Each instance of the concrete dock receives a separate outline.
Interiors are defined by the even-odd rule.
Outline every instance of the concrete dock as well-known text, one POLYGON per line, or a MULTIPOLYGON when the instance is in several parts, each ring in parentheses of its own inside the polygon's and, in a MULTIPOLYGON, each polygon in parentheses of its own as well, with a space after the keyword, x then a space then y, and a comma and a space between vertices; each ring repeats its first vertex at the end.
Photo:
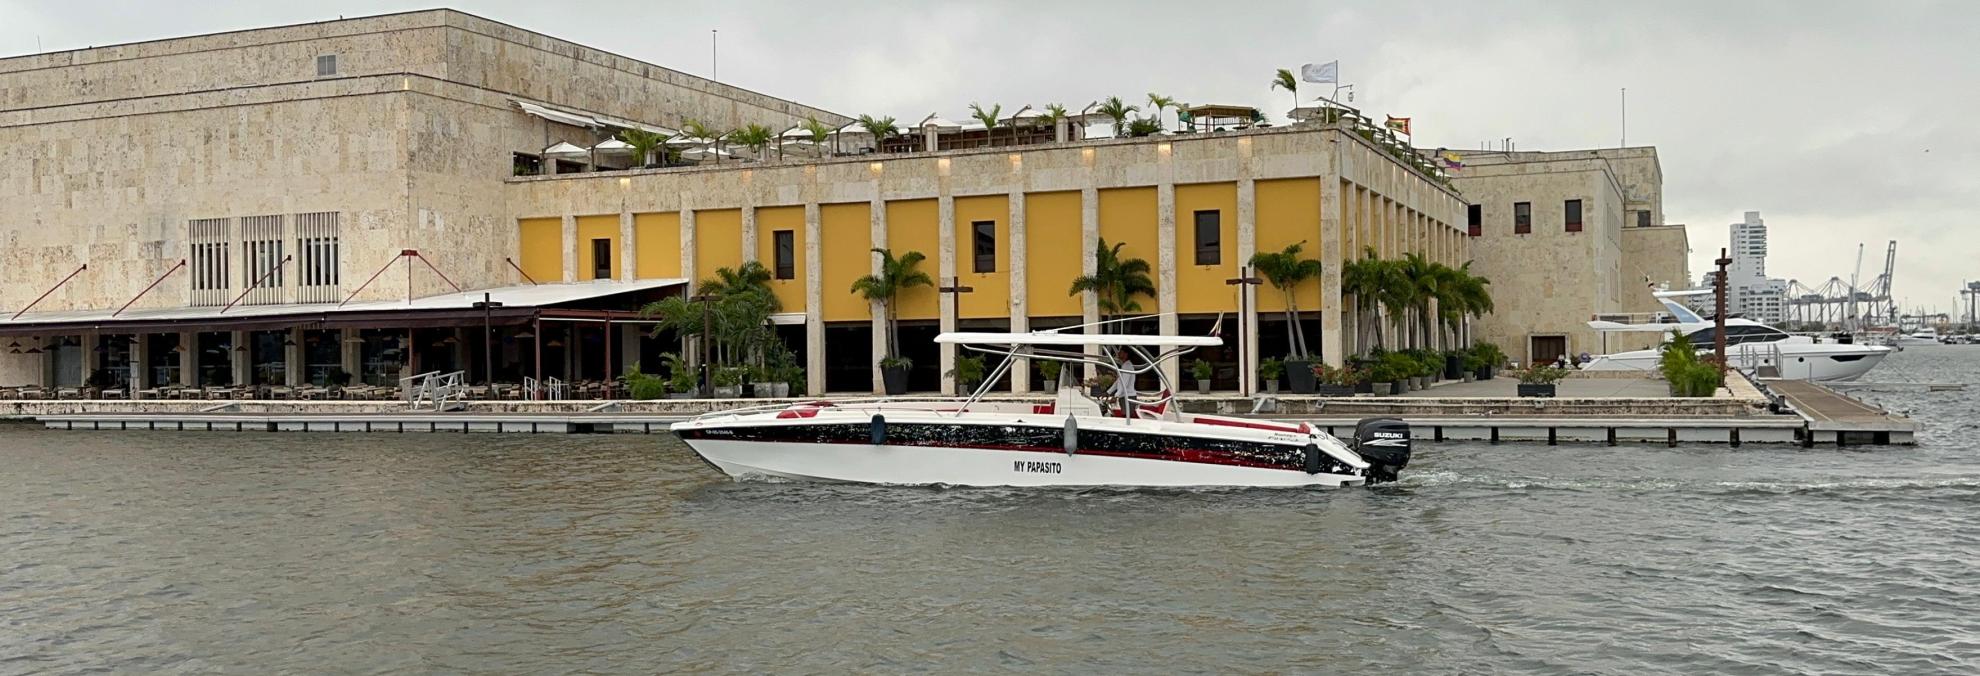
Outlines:
POLYGON ((1803 445, 1826 444, 1912 444, 1920 425, 1909 418, 1891 413, 1818 384, 1805 381, 1762 381, 1768 389, 1780 398, 1782 403, 1804 421, 1803 445))

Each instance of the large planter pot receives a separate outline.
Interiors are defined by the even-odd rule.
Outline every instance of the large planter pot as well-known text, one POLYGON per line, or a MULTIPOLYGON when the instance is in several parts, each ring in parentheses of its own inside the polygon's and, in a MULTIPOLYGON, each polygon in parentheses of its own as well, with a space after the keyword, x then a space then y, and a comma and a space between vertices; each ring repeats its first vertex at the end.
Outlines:
POLYGON ((1468 372, 1461 374, 1461 381, 1467 383, 1474 382, 1474 374, 1468 372))
POLYGON ((1274 379, 1265 381, 1265 386, 1267 394, 1278 394, 1280 389, 1280 384, 1278 380, 1274 379))
POLYGON ((1456 380, 1461 378, 1464 374, 1463 363, 1457 354, 1446 354, 1445 361, 1442 377, 1447 380, 1456 380))
POLYGON ((1317 383, 1312 368, 1312 361, 1287 361, 1283 363, 1289 387, 1293 393, 1300 394, 1312 393, 1317 383))
POLYGON ((1374 383, 1362 382, 1353 386, 1353 392, 1359 394, 1375 394, 1374 383))
POLYGON ((770 384, 771 391, 769 396, 777 398, 786 398, 789 396, 790 384, 786 382, 779 382, 770 384))
POLYGON ((1517 386, 1518 396, 1523 397, 1540 397, 1551 398, 1556 396, 1556 384, 1532 384, 1522 383, 1517 386))
POLYGON ((1396 395, 1401 395, 1407 393, 1407 385, 1402 382, 1393 383, 1391 394, 1396 395))
POLYGON ((1207 395, 1210 391, 1211 381, 1207 379, 1201 379, 1196 381, 1197 393, 1207 395))
POLYGON ((898 396, 906 393, 909 367, 905 366, 881 366, 885 394, 892 396, 898 396))
POLYGON ((1371 384, 1371 393, 1380 396, 1389 396, 1397 393, 1396 390, 1397 384, 1388 382, 1375 382, 1371 384))
POLYGON ((1493 368, 1488 366, 1478 368, 1474 375, 1479 380, 1489 380, 1494 377, 1493 368))
POLYGON ((1314 394, 1327 397, 1348 397, 1354 395, 1354 388, 1346 386, 1327 384, 1320 384, 1315 387, 1314 394))
POLYGON ((1428 387, 1429 378, 1425 376, 1417 376, 1412 378, 1413 390, 1422 390, 1428 387))

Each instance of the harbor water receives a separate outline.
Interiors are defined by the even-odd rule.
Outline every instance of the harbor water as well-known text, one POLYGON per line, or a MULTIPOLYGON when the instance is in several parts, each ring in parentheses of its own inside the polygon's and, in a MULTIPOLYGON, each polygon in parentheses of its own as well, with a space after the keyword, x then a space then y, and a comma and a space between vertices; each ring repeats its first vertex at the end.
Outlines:
POLYGON ((1926 425, 1916 447, 1654 446, 1437 444, 1422 446, 1403 482, 1361 491, 945 490, 727 481, 668 436, 66 432, 0 425, 0 673, 398 673, 921 672, 1841 673, 1980 674, 1980 346, 1909 348, 1871 373, 1877 382, 1968 382, 1967 391, 1866 391, 1857 396, 1914 415, 1926 425))

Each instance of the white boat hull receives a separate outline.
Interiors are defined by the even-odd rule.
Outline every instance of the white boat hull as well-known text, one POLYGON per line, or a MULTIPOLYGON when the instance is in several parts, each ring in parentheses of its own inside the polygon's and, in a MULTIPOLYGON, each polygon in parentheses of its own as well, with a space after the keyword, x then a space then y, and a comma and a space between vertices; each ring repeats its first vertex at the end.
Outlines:
MULTIPOLYGON (((1767 343, 1730 346, 1727 360, 1732 367, 1750 371, 1766 366, 1773 366, 1777 354, 1781 362, 1778 377, 1782 379, 1827 382, 1854 381, 1871 370, 1890 354, 1889 348, 1840 344, 1783 343, 1778 353, 1767 343)), ((1658 371, 1661 358, 1661 350, 1640 350, 1599 357, 1584 366, 1584 370, 1625 370, 1658 371)))
POLYGON ((1361 485, 1365 477, 1333 474, 1311 474, 1291 470, 1182 462, 1076 453, 859 444, 769 442, 692 439, 687 442, 700 456, 725 473, 735 478, 768 477, 802 480, 912 485, 1003 486, 1026 487, 1073 486, 1207 487, 1211 486, 1293 487, 1361 485))

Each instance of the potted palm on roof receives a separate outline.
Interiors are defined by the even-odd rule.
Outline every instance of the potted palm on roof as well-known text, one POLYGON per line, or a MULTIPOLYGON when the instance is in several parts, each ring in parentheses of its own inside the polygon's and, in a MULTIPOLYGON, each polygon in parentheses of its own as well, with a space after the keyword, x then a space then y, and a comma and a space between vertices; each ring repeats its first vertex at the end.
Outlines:
POLYGON ((898 299, 903 291, 919 286, 933 286, 932 278, 916 268, 926 257, 918 251, 910 251, 897 258, 886 248, 874 248, 870 250, 881 257, 881 271, 877 274, 869 274, 854 281, 850 289, 867 300, 881 302, 885 316, 885 353, 879 362, 885 390, 888 395, 898 395, 906 392, 908 371, 912 366, 912 360, 900 354, 898 332, 898 299))
POLYGON ((1261 252, 1251 256, 1250 265, 1285 295, 1285 315, 1290 353, 1283 362, 1289 376, 1289 386, 1294 393, 1306 394, 1313 393, 1316 382, 1311 357, 1300 321, 1295 292, 1299 286, 1309 280, 1319 277, 1323 270, 1322 263, 1315 259, 1301 258, 1303 242, 1289 245, 1279 252, 1261 252))

